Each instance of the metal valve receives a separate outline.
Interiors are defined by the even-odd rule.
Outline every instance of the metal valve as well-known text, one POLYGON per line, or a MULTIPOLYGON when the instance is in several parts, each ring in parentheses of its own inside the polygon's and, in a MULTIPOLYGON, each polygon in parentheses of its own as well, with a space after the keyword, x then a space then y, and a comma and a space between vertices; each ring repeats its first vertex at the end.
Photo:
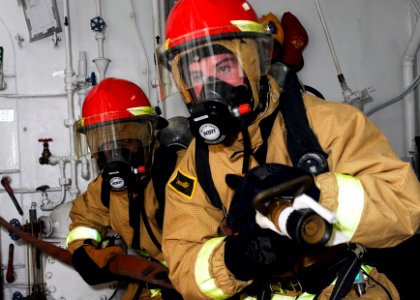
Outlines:
POLYGON ((53 139, 51 138, 42 138, 38 139, 38 141, 43 143, 43 149, 40 159, 39 157, 39 162, 42 166, 42 164, 47 164, 49 163, 49 159, 51 155, 51 153, 49 149, 49 142, 53 141, 53 139))
POLYGON ((90 20, 90 25, 92 30, 96 32, 102 32, 106 26, 106 24, 104 20, 99 16, 95 17, 90 20))

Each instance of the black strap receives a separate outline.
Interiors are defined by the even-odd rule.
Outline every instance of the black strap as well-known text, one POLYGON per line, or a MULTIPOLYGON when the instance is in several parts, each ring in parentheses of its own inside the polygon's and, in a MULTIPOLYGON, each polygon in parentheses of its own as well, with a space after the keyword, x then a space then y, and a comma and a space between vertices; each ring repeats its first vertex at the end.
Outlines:
POLYGON ((197 174, 198 182, 202 187, 209 198, 213 206, 220 209, 224 209, 222 202, 214 184, 212 177, 209 161, 209 150, 207 145, 196 140, 195 158, 197 174))
POLYGON ((301 159, 310 155, 314 155, 309 158, 315 157, 321 161, 319 167, 316 171, 308 170, 315 175, 328 171, 328 165, 326 161, 328 156, 321 147, 310 126, 301 94, 301 86, 295 72, 289 71, 287 75, 284 89, 281 94, 280 103, 280 108, 287 130, 287 146, 289 154, 295 167, 306 169, 306 167, 301 165, 301 159))
POLYGON ((101 201, 104 206, 108 208, 110 207, 110 196, 111 190, 109 184, 103 182, 102 180, 101 191, 101 201))
POLYGON ((151 173, 155 194, 159 205, 159 209, 157 211, 155 217, 158 225, 163 229, 163 219, 165 203, 165 187, 170 177, 175 169, 178 156, 177 152, 183 147, 175 145, 169 146, 165 146, 161 145, 158 149, 155 150, 152 169, 151 173))
POLYGON ((366 250, 361 246, 357 244, 352 244, 349 249, 347 259, 338 273, 336 282, 330 297, 330 300, 339 300, 343 298, 348 293, 351 288, 360 269, 362 264, 362 259, 366 250))
POLYGON ((268 144, 268 138, 270 134, 275 120, 278 114, 279 110, 280 109, 276 109, 271 115, 261 121, 259 125, 263 143, 257 150, 254 154, 254 158, 258 161, 259 164, 264 164, 266 161, 267 152, 268 144))
POLYGON ((305 90, 310 93, 318 97, 319 98, 326 100, 325 99, 325 98, 322 93, 313 87, 312 86, 304 85, 305 90))
POLYGON ((151 178, 149 174, 140 180, 138 180, 135 187, 129 186, 128 192, 129 202, 129 224, 133 229, 133 234, 131 246, 133 249, 140 250, 140 219, 142 206, 144 205, 144 195, 146 187, 151 178), (134 197, 134 193, 137 195, 134 197))
POLYGON ((144 193, 138 193, 136 197, 133 197, 133 193, 129 192, 128 194, 129 198, 129 224, 132 228, 133 229, 133 233, 131 247, 134 249, 139 250, 140 248, 140 205, 144 200, 144 193))
MULTIPOLYGON (((157 239, 150 225, 149 219, 146 214, 145 207, 145 201, 142 201, 142 205, 140 205, 140 211, 142 219, 149 236, 156 247, 161 251, 161 245, 157 239)), ((143 199, 144 200, 144 196, 143 199)))

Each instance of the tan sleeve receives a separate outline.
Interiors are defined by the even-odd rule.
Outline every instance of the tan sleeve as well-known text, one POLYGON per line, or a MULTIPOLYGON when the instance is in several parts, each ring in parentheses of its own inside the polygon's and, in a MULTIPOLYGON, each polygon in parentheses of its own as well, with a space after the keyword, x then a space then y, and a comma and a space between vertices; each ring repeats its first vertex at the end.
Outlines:
MULTIPOLYGON (((104 236, 109 225, 109 209, 102 205, 100 194, 100 180, 96 181, 92 181, 88 186, 87 191, 80 195, 73 201, 69 216, 71 220, 71 224, 69 226, 69 232, 79 226, 84 226, 94 228, 99 231, 102 236, 104 236)), ((76 240, 68 245, 68 249, 72 252, 84 243, 80 240, 76 240)))
POLYGON ((397 245, 415 233, 420 225, 420 184, 410 164, 402 161, 396 154, 386 137, 364 114, 352 106, 345 104, 321 101, 306 96, 305 103, 307 107, 309 120, 314 131, 323 148, 329 155, 328 161, 331 172, 319 175, 316 179, 321 188, 321 196, 320 203, 333 211, 337 209, 340 190, 335 175, 337 173, 350 175, 359 180, 363 188, 363 197, 364 205, 360 220, 351 242, 360 243, 367 247, 389 247, 397 245))

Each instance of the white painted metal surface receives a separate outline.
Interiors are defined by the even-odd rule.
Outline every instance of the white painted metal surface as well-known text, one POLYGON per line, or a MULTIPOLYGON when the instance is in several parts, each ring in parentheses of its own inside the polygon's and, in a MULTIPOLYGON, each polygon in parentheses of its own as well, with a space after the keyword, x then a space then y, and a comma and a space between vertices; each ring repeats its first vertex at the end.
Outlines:
MULTIPOLYGON (((63 32, 31 43, 22 8, 20 0, 3 3, 0 12, 0 46, 4 47, 4 79, 7 85, 0 93, 0 176, 9 176, 17 198, 25 213, 19 216, 8 195, 0 188, 0 215, 7 220, 16 218, 23 224, 29 219, 28 211, 32 202, 37 203, 38 216, 50 217, 54 230, 51 241, 60 244, 65 237, 69 220, 64 217, 76 195, 84 190, 95 171, 86 161, 77 160, 74 156, 71 129, 74 121, 80 117, 80 107, 90 87, 89 78, 94 71, 98 78, 114 76, 134 81, 146 91, 153 104, 161 107, 167 117, 187 114, 186 108, 177 96, 162 103, 158 98, 156 67, 153 59, 157 34, 163 42, 162 25, 164 21, 162 1, 135 0, 56 0, 63 32), (52 138, 49 147, 53 157, 50 165, 39 165, 42 148, 41 138, 52 138), (91 31, 90 20, 100 15, 107 26, 103 34, 91 31), (49 201, 54 205, 64 203, 55 210, 42 210, 41 205, 49 201), (47 196, 36 189, 43 185, 48 185, 47 196), (98 59, 107 63, 102 65, 98 59)), ((419 36, 412 36, 418 17, 414 7, 415 0, 319 0, 342 71, 353 90, 374 87, 373 100, 364 107, 367 111, 402 91, 416 73, 418 67, 416 63, 403 73, 401 64, 410 41, 419 36)), ((304 52, 305 66, 298 74, 303 82, 318 89, 331 101, 344 101, 334 64, 313 0, 249 0, 260 15, 272 12, 280 16, 288 10, 297 16, 308 32, 309 42, 304 52)), ((405 159, 410 159, 406 144, 415 132, 415 120, 412 107, 418 106, 418 96, 412 94, 407 107, 401 101, 374 114, 370 117, 384 132, 399 155, 405 159)), ((45 262, 45 280, 51 299, 107 299, 113 291, 107 287, 96 289, 87 286, 73 270, 47 258, 45 262)), ((12 241, 2 228, 0 234, 3 270, 7 261, 7 250, 10 243, 15 243, 15 262, 16 282, 5 285, 5 295, 8 300, 16 290, 26 296, 28 291, 27 258, 26 245, 20 241, 12 241)), ((412 43, 410 56, 416 59, 418 46, 412 43)))

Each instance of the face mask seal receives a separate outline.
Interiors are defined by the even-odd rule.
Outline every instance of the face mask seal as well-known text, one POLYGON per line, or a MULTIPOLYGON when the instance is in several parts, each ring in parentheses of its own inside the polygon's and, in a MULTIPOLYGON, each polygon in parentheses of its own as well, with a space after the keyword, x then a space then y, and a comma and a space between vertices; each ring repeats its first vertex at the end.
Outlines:
POLYGON ((198 139, 208 144, 218 144, 223 142, 228 136, 237 134, 241 131, 243 120, 243 116, 251 112, 252 102, 252 93, 246 86, 242 85, 235 87, 223 81, 210 80, 203 88, 199 96, 197 104, 190 104, 188 108, 191 116, 189 118, 192 134, 198 139))
POLYGON ((128 187, 137 184, 136 175, 145 172, 144 160, 141 154, 143 152, 133 153, 127 148, 118 148, 120 149, 115 149, 103 151, 97 153, 98 157, 97 161, 99 167, 102 171, 102 176, 104 183, 108 184, 112 191, 122 191, 127 189, 128 187))

